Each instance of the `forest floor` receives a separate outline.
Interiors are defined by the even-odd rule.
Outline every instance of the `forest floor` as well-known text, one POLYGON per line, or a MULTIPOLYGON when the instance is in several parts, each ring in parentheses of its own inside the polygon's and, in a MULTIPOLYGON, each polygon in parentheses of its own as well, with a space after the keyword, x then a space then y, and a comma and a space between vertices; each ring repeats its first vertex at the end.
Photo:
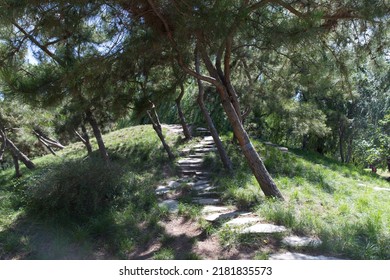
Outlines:
MULTIPOLYGON (((286 151, 254 140, 254 144, 285 198, 285 202, 265 198, 242 158, 237 146, 228 143, 231 135, 221 137, 234 163, 234 174, 228 174, 223 170, 209 138, 197 137, 188 142, 183 141, 178 126, 164 126, 164 132, 177 157, 174 163, 169 162, 156 135, 150 126, 139 126, 111 132, 104 137, 115 165, 119 165, 125 172, 112 177, 120 177, 127 186, 123 198, 102 212, 86 216, 81 219, 67 216, 63 210, 53 211, 45 207, 52 204, 53 199, 47 200, 37 208, 35 204, 31 204, 31 191, 41 188, 47 193, 54 186, 52 172, 63 181, 65 188, 75 186, 85 175, 85 151, 80 143, 70 145, 56 157, 49 155, 34 160, 38 167, 35 171, 22 170, 24 176, 20 179, 14 179, 12 170, 0 171, 0 259, 269 259, 292 258, 305 259, 329 257, 344 259, 390 259, 390 183, 379 176, 350 165, 344 165, 319 155, 292 149, 286 151), (249 228, 259 224, 267 224, 281 232, 272 233, 256 232, 249 228), (241 225, 226 224, 234 219, 241 225), (202 152, 206 141, 206 152, 202 152)), ((89 178, 92 186, 85 182, 83 186, 94 188, 101 172, 93 169, 89 178)))

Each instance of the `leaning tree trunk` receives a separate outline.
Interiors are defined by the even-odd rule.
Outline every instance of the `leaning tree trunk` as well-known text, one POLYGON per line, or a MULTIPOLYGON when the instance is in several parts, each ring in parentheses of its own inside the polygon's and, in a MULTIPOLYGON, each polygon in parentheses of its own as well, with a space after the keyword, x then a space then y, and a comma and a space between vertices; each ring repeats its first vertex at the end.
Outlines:
MULTIPOLYGON (((213 121, 204 103, 204 87, 202 81, 199 79, 197 79, 199 93, 198 94, 197 102, 205 119, 218 151, 219 155, 224 167, 227 171, 231 171, 233 170, 232 165, 232 163, 221 141, 217 130, 214 125, 213 121)), ((199 61, 198 54, 196 54, 195 60, 196 60, 195 64, 196 72, 200 73, 199 61)))
POLYGON ((6 137, 5 133, 1 128, 0 130, 0 134, 2 141, 2 143, 0 149, 0 163, 4 162, 3 161, 3 157, 6 147, 6 137))
MULTIPOLYGON (((262 160, 255 149, 248 136, 242 124, 242 121, 237 104, 233 107, 231 95, 235 92, 229 91, 231 87, 226 85, 229 83, 229 79, 222 80, 217 70, 213 65, 204 47, 200 50, 207 70, 214 79, 212 82, 216 89, 220 97, 221 103, 227 116, 234 133, 246 159, 264 194, 269 197, 275 197, 280 199, 284 199, 266 168, 262 160)), ((225 68, 229 68, 229 63, 225 62, 225 68)), ((230 71, 225 71, 224 75, 230 75, 230 71)))
POLYGON ((20 178, 22 175, 20 171, 19 160, 17 155, 13 152, 11 152, 11 153, 13 160, 15 172, 15 176, 16 178, 20 178))
POLYGON ((93 151, 92 148, 90 141, 90 139, 88 133, 84 124, 81 124, 81 128, 83 135, 80 135, 78 131, 76 129, 74 130, 75 134, 76 134, 85 146, 87 150, 89 156, 90 155, 91 155, 93 151))
POLYGON ((184 135, 186 140, 190 140, 191 138, 191 134, 190 132, 184 116, 181 106, 181 101, 185 93, 183 83, 180 84, 180 89, 181 91, 179 97, 175 100, 178 112, 179 117, 183 130, 184 135))
POLYGON ((6 138, 7 145, 13 155, 17 156, 18 159, 23 162, 25 166, 29 169, 33 169, 35 168, 35 164, 23 153, 21 152, 9 138, 6 138))
POLYGON ((339 148, 340 158, 342 163, 345 163, 344 150, 343 146, 344 138, 344 129, 342 125, 339 128, 339 148))
POLYGON ((96 120, 91 111, 91 110, 88 109, 86 112, 86 119, 89 123, 91 126, 98 145, 99 151, 103 160, 107 163, 111 162, 106 148, 103 139, 102 134, 96 120))
POLYGON ((161 123, 160 123, 158 115, 155 109, 155 105, 153 103, 152 105, 152 109, 147 111, 149 118, 152 123, 153 128, 157 134, 164 148, 167 153, 170 160, 172 161, 176 158, 175 157, 171 150, 169 146, 166 142, 164 137, 162 131, 161 123), (152 114, 153 112, 153 116, 152 114))
POLYGON ((241 120, 236 113, 235 109, 230 101, 229 96, 227 93, 226 88, 221 85, 216 88, 220 96, 222 105, 233 129, 235 135, 246 159, 251 169, 261 188, 265 195, 271 197, 275 197, 283 199, 283 197, 269 173, 266 168, 263 162, 258 154, 250 140, 248 135, 242 125, 241 120))

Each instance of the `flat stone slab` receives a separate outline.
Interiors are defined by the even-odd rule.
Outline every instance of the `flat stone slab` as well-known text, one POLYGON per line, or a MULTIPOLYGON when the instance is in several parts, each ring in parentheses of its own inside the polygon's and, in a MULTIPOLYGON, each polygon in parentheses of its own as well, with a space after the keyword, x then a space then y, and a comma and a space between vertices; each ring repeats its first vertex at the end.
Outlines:
POLYGON ((185 158, 177 161, 179 162, 177 163, 182 164, 191 164, 202 163, 203 161, 203 159, 191 158, 185 158))
POLYGON ((307 237, 291 236, 286 236, 282 241, 282 243, 288 246, 293 247, 317 247, 322 244, 322 241, 318 238, 307 237))
POLYGON ((323 255, 315 256, 298 253, 295 253, 287 252, 285 253, 272 254, 269 256, 269 260, 341 260, 336 258, 324 256, 323 255))
POLYGON ((213 151, 215 151, 218 149, 216 148, 198 148, 194 150, 196 153, 205 153, 213 151))
POLYGON ((181 183, 177 181, 169 181, 167 185, 168 185, 169 188, 177 188, 179 187, 181 183))
POLYGON ((260 222, 260 218, 256 217, 238 217, 232 220, 231 220, 224 224, 224 226, 228 225, 229 226, 241 226, 255 223, 260 222))
POLYGON ((235 210, 235 208, 234 208, 223 206, 205 205, 207 206, 204 206, 201 212, 202 214, 215 213, 226 212, 231 210, 235 210))
POLYGON ((374 187, 374 190, 377 191, 390 191, 390 188, 384 188, 378 187, 374 187))
POLYGON ((288 152, 288 148, 284 147, 278 147, 279 151, 286 153, 288 152))
POLYGON ((234 211, 222 213, 216 213, 210 214, 204 217, 205 220, 211 222, 213 222, 224 219, 228 219, 236 217, 240 215, 241 213, 241 212, 233 210, 234 211))
POLYGON ((158 195, 162 195, 168 193, 171 189, 171 188, 164 186, 160 186, 156 188, 155 193, 158 195))
POLYGON ((214 198, 208 198, 196 197, 191 200, 195 203, 203 205, 216 205, 221 203, 220 199, 214 198))
POLYGON ((212 136, 207 136, 203 137, 203 140, 201 141, 210 141, 214 142, 214 140, 212 136))
POLYGON ((287 230, 288 229, 283 226, 279 226, 271 224, 255 224, 255 225, 245 228, 240 232, 243 233, 279 233, 287 231, 287 230))
POLYGON ((165 200, 158 204, 160 208, 167 207, 169 212, 171 213, 175 213, 178 212, 178 205, 179 205, 178 201, 170 199, 171 200, 165 200))
POLYGON ((196 153, 194 154, 190 154, 189 157, 192 158, 203 158, 204 156, 205 155, 200 153, 196 153))
POLYGON ((192 189, 199 192, 200 191, 206 192, 209 191, 213 191, 217 188, 212 186, 209 185, 209 184, 206 184, 202 185, 194 186, 192 189))

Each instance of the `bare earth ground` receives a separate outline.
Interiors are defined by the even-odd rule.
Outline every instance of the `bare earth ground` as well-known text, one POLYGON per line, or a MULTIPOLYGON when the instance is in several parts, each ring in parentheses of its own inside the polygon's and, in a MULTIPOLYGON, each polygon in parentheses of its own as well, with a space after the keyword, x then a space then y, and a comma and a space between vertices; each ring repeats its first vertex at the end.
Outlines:
POLYGON ((261 244, 254 244, 250 246, 230 247, 225 248, 220 244, 218 236, 216 234, 208 235, 205 234, 198 225, 196 221, 187 219, 179 216, 171 216, 168 220, 160 222, 160 226, 164 228, 165 234, 169 237, 168 244, 163 245, 161 241, 154 240, 147 244, 139 246, 129 257, 131 259, 152 259, 155 253, 159 251, 163 247, 172 249, 174 251, 175 259, 188 259, 191 255, 196 256, 200 259, 210 259, 215 260, 222 259, 226 260, 245 259, 253 259, 258 252, 268 252, 272 251, 274 245, 272 240, 268 239, 261 244))

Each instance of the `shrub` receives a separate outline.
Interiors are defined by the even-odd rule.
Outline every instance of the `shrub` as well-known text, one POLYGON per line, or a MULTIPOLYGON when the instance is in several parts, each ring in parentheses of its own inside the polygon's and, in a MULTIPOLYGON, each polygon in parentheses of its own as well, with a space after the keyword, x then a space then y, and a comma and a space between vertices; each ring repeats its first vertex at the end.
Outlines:
POLYGON ((27 210, 33 213, 43 215, 51 215, 55 214, 81 218, 96 214, 106 209, 114 204, 123 193, 125 183, 122 177, 123 173, 119 166, 113 163, 109 165, 97 159, 83 161, 69 161, 47 169, 45 173, 29 182, 25 195, 27 210))

